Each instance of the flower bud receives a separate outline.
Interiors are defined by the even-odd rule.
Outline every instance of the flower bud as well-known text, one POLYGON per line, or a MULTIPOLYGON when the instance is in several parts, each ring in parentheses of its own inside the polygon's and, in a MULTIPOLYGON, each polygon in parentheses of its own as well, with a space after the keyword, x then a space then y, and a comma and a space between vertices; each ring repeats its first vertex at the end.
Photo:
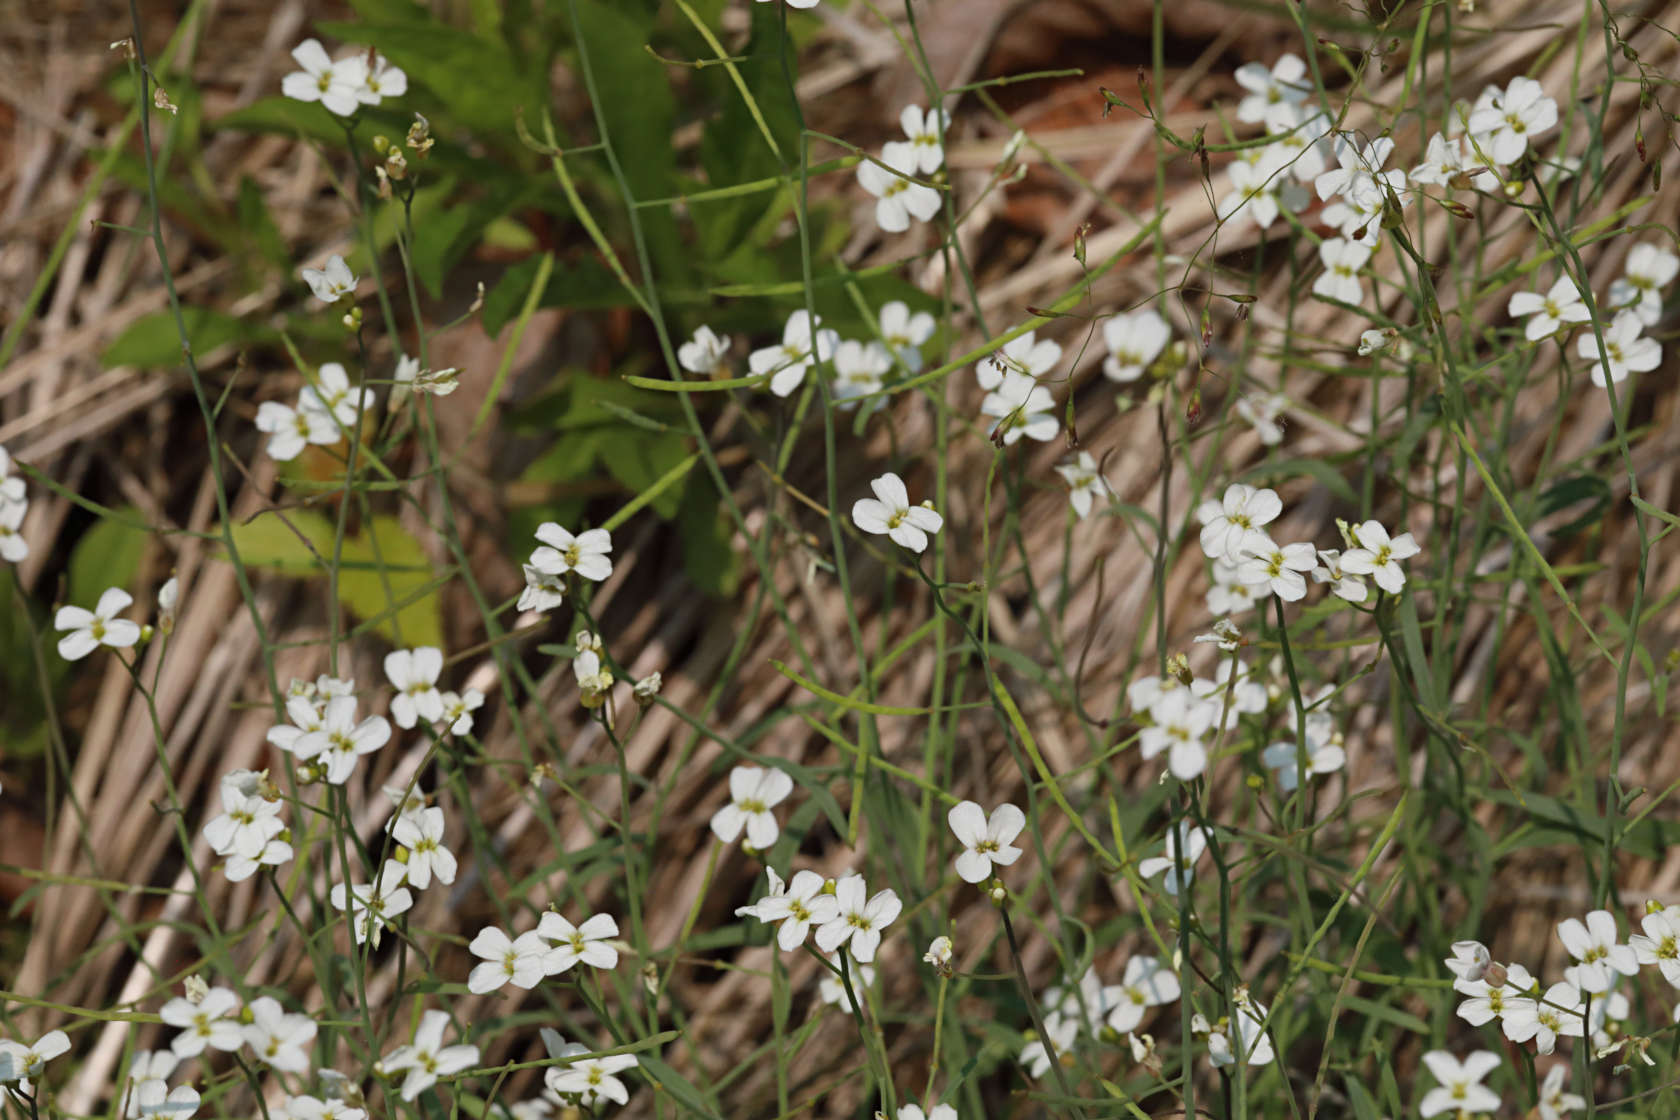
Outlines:
POLYGON ((184 978, 184 995, 188 1002, 194 1005, 201 1003, 208 993, 209 987, 206 981, 201 977, 195 974, 184 978))

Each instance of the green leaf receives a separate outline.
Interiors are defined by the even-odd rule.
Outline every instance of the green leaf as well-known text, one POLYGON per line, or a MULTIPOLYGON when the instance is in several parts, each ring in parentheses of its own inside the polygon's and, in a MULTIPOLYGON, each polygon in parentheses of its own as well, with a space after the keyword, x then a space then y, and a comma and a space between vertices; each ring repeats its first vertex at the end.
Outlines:
MULTIPOLYGON (((539 307, 597 310, 632 305, 632 299, 607 266, 595 257, 586 257, 572 262, 556 262, 539 300, 539 307)), ((509 268, 487 294, 481 316, 485 332, 496 336, 518 313, 534 281, 542 258, 533 256, 509 268)))
POLYGON ((542 86, 525 73, 507 46, 448 26, 428 17, 423 20, 361 23, 326 21, 317 27, 326 36, 375 47, 406 73, 412 83, 424 85, 457 119, 481 132, 513 134, 516 114, 522 109, 530 115, 546 103, 542 86))
POLYGON ((733 526, 725 514, 709 476, 697 470, 691 474, 678 510, 677 520, 683 551, 684 570, 698 589, 715 598, 727 598, 733 594, 739 581, 740 561, 732 546, 733 526))
POLYGON ((68 567, 67 593, 72 604, 90 608, 105 589, 113 587, 128 589, 133 582, 151 535, 133 524, 141 519, 139 511, 130 507, 119 511, 125 519, 102 519, 81 536, 72 551, 68 567))
MULTIPOLYGON (((101 355, 104 366, 174 367, 182 362, 182 350, 173 313, 165 311, 146 316, 131 324, 101 355)), ((210 351, 223 345, 273 340, 278 335, 272 330, 254 322, 202 307, 183 307, 182 318, 196 358, 201 359, 210 351)))
POLYGON ((272 219, 260 189, 254 179, 245 175, 241 180, 238 192, 236 213, 239 227, 251 248, 272 267, 285 271, 290 269, 292 263, 286 242, 272 219))
POLYGON ((345 143, 344 128, 332 113, 319 104, 302 102, 282 96, 272 96, 223 115, 212 122, 213 128, 296 135, 341 149, 345 143))
MULTIPOLYGON (((575 13, 581 63, 586 54, 599 125, 614 148, 627 186, 637 200, 667 197, 673 193, 675 157, 671 136, 676 120, 676 103, 665 66, 643 49, 650 36, 651 14, 639 18, 623 0, 610 5, 597 0, 576 0, 575 13)), ((669 208, 659 207, 641 211, 640 223, 660 284, 681 285, 690 272, 688 256, 669 208)))
MULTIPOLYGON (((375 619, 374 630, 393 642, 407 646, 442 645, 441 605, 430 567, 415 560, 426 555, 420 545, 392 516, 376 517, 360 535, 343 540, 337 589, 340 602, 360 619, 375 619), (393 602, 406 604, 393 609, 393 602)), ((266 568, 291 576, 325 575, 324 565, 331 562, 336 527, 325 516, 304 509, 267 515, 234 526, 232 535, 243 562, 249 567, 266 568)))

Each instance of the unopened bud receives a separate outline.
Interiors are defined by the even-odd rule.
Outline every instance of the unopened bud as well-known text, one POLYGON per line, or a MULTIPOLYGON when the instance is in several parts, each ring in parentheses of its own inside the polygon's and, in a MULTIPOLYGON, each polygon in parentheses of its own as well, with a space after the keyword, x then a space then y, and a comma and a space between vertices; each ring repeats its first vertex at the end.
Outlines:
POLYGON ((1484 972, 1483 979, 1491 988, 1500 989, 1506 985, 1508 977, 1507 967, 1499 962, 1490 962, 1484 972))
POLYGON ((194 1005, 200 1004, 207 995, 209 990, 207 982, 199 976, 195 974, 184 978, 184 995, 188 1002, 194 1005))

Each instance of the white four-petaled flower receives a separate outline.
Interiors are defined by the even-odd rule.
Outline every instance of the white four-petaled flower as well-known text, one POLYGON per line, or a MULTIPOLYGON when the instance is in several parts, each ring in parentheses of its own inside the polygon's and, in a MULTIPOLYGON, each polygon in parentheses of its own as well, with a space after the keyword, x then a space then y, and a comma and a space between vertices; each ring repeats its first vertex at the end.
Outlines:
POLYGON ((732 769, 729 779, 731 801, 711 817, 710 827, 719 840, 725 843, 733 842, 745 828, 747 842, 752 848, 762 851, 773 845, 779 834, 777 819, 770 811, 792 792, 793 780, 786 772, 777 769, 740 766, 732 769))
POLYGON ((918 553, 926 549, 929 535, 938 533, 943 525, 943 518, 927 504, 911 506, 905 485, 896 474, 889 472, 871 481, 871 488, 876 496, 872 499, 857 499, 852 510, 853 522, 864 532, 887 535, 897 544, 918 553))
POLYGON ((1005 803, 994 809, 989 818, 978 803, 966 799, 948 810, 948 822, 963 850, 954 861, 958 877, 969 883, 980 883, 992 875, 993 865, 1010 866, 1018 860, 1023 851, 1012 844, 1025 826, 1025 814, 1013 804, 1005 803))
POLYGON ((102 593, 93 610, 72 606, 59 607, 54 619, 54 627, 66 632, 56 645, 60 656, 68 661, 80 660, 101 646, 113 649, 133 647, 141 638, 141 628, 137 622, 116 617, 133 603, 133 599, 125 590, 113 587, 102 593))

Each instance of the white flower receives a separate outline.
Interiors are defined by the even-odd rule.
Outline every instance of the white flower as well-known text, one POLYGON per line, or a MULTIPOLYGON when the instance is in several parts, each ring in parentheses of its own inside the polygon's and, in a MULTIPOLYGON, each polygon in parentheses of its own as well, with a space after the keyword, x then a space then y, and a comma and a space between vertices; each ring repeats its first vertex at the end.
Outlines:
POLYGON ((1153 308, 1144 308, 1134 312, 1115 315, 1103 323, 1103 334, 1109 353, 1103 364, 1104 376, 1118 382, 1135 381, 1158 358, 1171 339, 1171 329, 1166 320, 1153 308))
POLYGON ((1164 750, 1168 751, 1168 767, 1173 776, 1183 781, 1192 780, 1205 770, 1207 759, 1204 737, 1219 715, 1219 704, 1203 699, 1184 689, 1176 689, 1162 695, 1150 707, 1151 724, 1139 733, 1140 754, 1145 759, 1152 759, 1164 750))
POLYGON ((943 517, 926 504, 911 507, 905 485, 896 474, 889 472, 871 481, 871 488, 876 495, 875 499, 860 499, 855 502, 852 511, 852 519, 860 530, 874 534, 886 534, 896 543, 917 553, 923 552, 927 547, 929 534, 937 534, 943 526, 943 517))
POLYGON ((1538 1054, 1552 1054, 1559 1036, 1580 1037, 1585 1033, 1585 1021, 1581 1009, 1581 993, 1574 983, 1562 981, 1553 985, 1540 997, 1523 997, 1510 1000, 1502 1018, 1502 1028, 1507 1038, 1518 1043, 1535 1040, 1538 1054))
POLYGON ((1162 882, 1163 889, 1175 896, 1193 881, 1194 867, 1205 851, 1209 837, 1207 830, 1192 826, 1181 820, 1169 832, 1166 839, 1164 855, 1140 860, 1137 873, 1145 879, 1167 871, 1162 882))
POLYGON ((614 969, 618 961, 618 952, 608 941, 620 934, 616 921, 608 914, 595 914, 579 926, 574 926, 555 911, 544 911, 536 931, 547 944, 544 965, 547 975, 556 975, 569 970, 580 962, 596 969, 614 969))
POLYGON ((268 842, 285 828, 278 815, 282 808, 281 802, 268 800, 259 794, 248 795, 237 786, 223 781, 220 791, 224 812, 207 823, 202 832, 213 850, 222 857, 237 854, 253 860, 260 855, 268 842))
POLYGON ((1368 261, 1374 251, 1371 245, 1338 237, 1325 240, 1319 246, 1319 254, 1325 270, 1315 279, 1312 290, 1315 295, 1353 305, 1363 302, 1364 290, 1358 274, 1368 261))
MULTIPOLYGON (((1285 740, 1272 743, 1262 753, 1262 763, 1275 772, 1280 789, 1286 793, 1295 791, 1299 783, 1297 746, 1294 742, 1285 740)), ((1309 779, 1341 770, 1347 761, 1344 749, 1337 742, 1313 743, 1309 727, 1307 758, 1308 762, 1307 775, 1309 779)))
POLYGON ((1507 965, 1507 975, 1503 984, 1495 986, 1486 979, 1457 978, 1454 982, 1454 989, 1467 997, 1458 1007, 1457 1015, 1473 1026, 1481 1026, 1497 1018, 1503 1019, 1515 1004, 1537 988, 1534 979, 1521 964, 1507 965))
POLYGON ((1630 372, 1644 372, 1655 369, 1661 363, 1661 345, 1656 339, 1642 337, 1643 324, 1635 311, 1625 310, 1617 313, 1609 326, 1603 328, 1604 346, 1601 353, 1598 339, 1593 332, 1583 332, 1577 340, 1577 354, 1591 362, 1590 374, 1594 384, 1602 388, 1606 385, 1605 367, 1608 363, 1611 379, 1618 383, 1626 379, 1630 372))
POLYGON ((1322 173, 1313 180, 1319 199, 1327 201, 1334 195, 1350 201, 1356 195, 1376 194, 1379 199, 1386 196, 1387 190, 1398 190, 1404 183, 1404 173, 1397 170, 1384 172, 1383 167, 1394 148, 1394 141, 1387 136, 1380 137, 1362 148, 1353 140, 1338 134, 1331 143, 1339 166, 1322 173))
POLYGON ((958 1112, 952 1105, 945 1103, 935 1105, 925 1113, 920 1105, 912 1103, 899 1107, 896 1113, 896 1120, 958 1120, 958 1112))
POLYGON ((949 119, 942 109, 935 108, 925 111, 918 105, 908 105, 902 111, 899 119, 914 157, 913 170, 927 176, 938 170, 945 160, 941 136, 949 127, 949 119))
POLYGON ((732 843, 745 827, 748 846, 761 851, 769 848, 780 834, 777 820, 770 810, 785 799, 792 791, 794 782, 788 774, 778 769, 739 766, 732 769, 729 779, 731 802, 711 817, 710 827, 718 839, 725 843, 732 843))
POLYGON ((550 575, 529 564, 522 567, 526 582, 517 604, 518 611, 534 611, 545 613, 558 607, 564 602, 565 590, 563 575, 550 575))
POLYGON ((1223 1022, 1223 1028, 1209 1032, 1207 1041, 1211 1063, 1217 1068, 1235 1064, 1240 1056, 1250 1065, 1266 1065, 1274 1060, 1275 1054, 1271 1041, 1262 1028, 1266 1015, 1266 1007, 1238 992, 1236 1015, 1223 1022))
POLYGON ((610 532, 605 529, 591 529, 575 536, 555 522, 543 522, 534 534, 543 545, 532 552, 530 559, 531 566, 548 575, 561 576, 574 571, 582 578, 597 582, 606 580, 612 573, 611 551, 612 547, 610 532))
POLYGON ((572 663, 572 668, 579 687, 581 703, 587 708, 594 709, 602 706, 615 682, 611 669, 603 664, 599 648, 585 648, 580 641, 579 650, 572 663))
POLYGON ((1098 500, 1107 501, 1113 497, 1113 491, 1101 473, 1096 460, 1089 451, 1081 451, 1074 462, 1060 464, 1055 468, 1069 487, 1069 501, 1076 515, 1082 520, 1089 515, 1098 500))
POLYGON ((1661 289, 1673 281, 1680 269, 1680 257, 1657 244, 1641 243, 1630 250, 1625 263, 1623 275, 1612 283, 1609 293, 1609 307, 1616 309, 1632 309, 1645 327, 1654 326, 1660 320, 1662 308, 1661 289))
POLYGON ((1462 1062, 1446 1051, 1436 1050, 1423 1054, 1423 1061, 1440 1085, 1424 1095, 1419 1112, 1426 1119, 1445 1113, 1460 1116, 1495 1112, 1502 1105, 1500 1096, 1480 1083, 1483 1079, 1503 1063, 1494 1052, 1480 1050, 1473 1052, 1462 1062))
POLYGON ((150 1051, 142 1050, 134 1053, 127 1075, 127 1092, 123 1113, 126 1120, 133 1120, 142 1115, 142 1101, 160 1101, 166 1099, 168 1091, 167 1080, 176 1071, 180 1060, 171 1050, 150 1051))
POLYGON ((13 460, 5 448, 0 445, 0 508, 17 503, 26 502, 26 484, 23 477, 13 473, 13 460))
MULTIPOLYGON (((270 1106, 270 1120, 366 1120, 366 1110, 348 1106, 342 1098, 330 1097, 325 1100, 307 1095, 298 1095, 286 1098, 280 1106, 270 1106)), ((331 1070, 320 1070, 320 1076, 325 1081, 333 1076, 342 1080, 342 1076, 331 1070)))
POLYGON ((1376 520, 1369 520, 1349 530, 1356 547, 1339 554, 1339 566, 1342 572, 1358 576, 1369 575, 1386 593, 1397 594, 1404 587, 1405 575, 1398 562, 1416 555, 1421 551, 1410 532, 1391 538, 1385 528, 1376 520))
POLYGON ((813 317, 803 308, 791 313, 784 327, 781 344, 754 350, 748 357, 749 370, 756 375, 770 375, 770 390, 778 397, 788 397, 803 381, 808 372, 818 361, 830 361, 839 342, 838 333, 822 326, 820 317, 813 317))
POLYGON ((294 855, 293 847, 283 839, 276 838, 268 841, 260 852, 255 857, 247 857, 236 853, 227 856, 223 866, 224 876, 231 882, 240 882, 246 880, 262 866, 278 866, 290 861, 294 855))
POLYGON ((444 705, 436 683, 442 669, 443 659, 440 649, 430 646, 393 651, 384 658, 384 670, 391 685, 397 692, 390 704, 392 716, 398 727, 406 730, 414 727, 420 721, 435 723, 444 716, 444 705))
POLYGON ((866 899, 867 889, 862 875, 848 875, 837 881, 835 891, 837 912, 817 929, 815 938, 818 948, 826 953, 835 952, 841 945, 849 943, 851 956, 861 964, 873 961, 882 936, 882 930, 896 919, 902 908, 900 900, 893 890, 887 888, 866 899))
POLYGON ((1136 956, 1128 960, 1118 992, 1118 996, 1107 1013, 1107 1025, 1120 1034, 1131 1032, 1141 1023, 1147 1009, 1179 999, 1181 989, 1180 981, 1173 971, 1151 956, 1136 956))
POLYGON ((1268 447, 1277 445, 1282 442, 1284 432, 1278 418, 1291 402, 1283 393, 1246 393, 1238 396, 1233 406, 1235 412, 1254 428, 1262 443, 1268 447))
POLYGON ((70 1048, 68 1037, 62 1030, 52 1030, 42 1036, 33 1044, 28 1046, 13 1040, 0 1040, 0 1083, 35 1077, 41 1073, 45 1063, 67 1052, 70 1048))
POLYGON ((483 706, 484 695, 477 689, 469 688, 460 693, 445 691, 440 694, 443 710, 440 722, 445 725, 452 734, 463 735, 469 734, 474 724, 473 713, 483 706))
POLYGON ((342 256, 335 254, 330 256, 324 268, 319 270, 305 267, 301 271, 302 277, 316 298, 330 305, 347 296, 353 297, 358 283, 342 256))
POLYGON ((138 623, 116 617, 133 603, 132 597, 123 589, 112 587, 103 592, 92 611, 74 606, 59 607, 54 619, 54 628, 67 632, 59 640, 57 647, 60 656, 67 661, 81 660, 101 646, 113 649, 132 647, 139 641, 142 632, 138 623))
POLYGON ((1255 601, 1254 590, 1237 578, 1237 566, 1223 557, 1213 560, 1211 586, 1205 597, 1206 608, 1216 616, 1234 615, 1253 608, 1255 601))
POLYGON ((307 1071, 311 1064, 308 1046, 319 1030, 316 1022, 308 1015, 286 1012, 278 1000, 264 995, 248 1005, 253 1021, 242 1028, 243 1038, 257 1059, 278 1070, 297 1073, 307 1071))
MULTIPOLYGON (((1238 563, 1238 577, 1245 583, 1276 595, 1286 601, 1297 601, 1306 595, 1306 581, 1302 573, 1311 572, 1317 564, 1316 550, 1310 542, 1299 542, 1280 546, 1262 531, 1250 531, 1240 548, 1247 556, 1238 563)), ((1342 566, 1347 569, 1349 553, 1342 556, 1342 566)))
POLYGON ((1498 164, 1512 164, 1527 151, 1530 141, 1556 127, 1558 118, 1556 101, 1547 97, 1538 81, 1524 76, 1514 77, 1504 91, 1472 112, 1467 121, 1467 130, 1481 149, 1498 164))
MULTIPOLYGON (((1354 186, 1323 209, 1320 215, 1321 220, 1337 230, 1340 235, 1375 247, 1381 239, 1380 219, 1387 196, 1381 187, 1361 183, 1354 186)), ((1404 207, 1410 200, 1409 194, 1396 195, 1399 206, 1404 207)), ((1403 182, 1403 174, 1398 171, 1383 173, 1403 182)))
POLYGON ((305 102, 319 102, 336 115, 347 116, 354 113, 359 103, 358 91, 364 83, 366 67, 365 60, 358 54, 336 61, 331 59, 318 41, 310 37, 290 52, 302 70, 286 75, 282 81, 282 92, 286 97, 305 102))
POLYGON ((1617 943, 1617 924, 1611 911, 1599 909, 1587 914, 1585 924, 1577 918, 1564 919, 1557 927, 1558 937, 1572 957, 1580 963, 1580 986, 1587 993, 1598 995, 1609 991, 1614 979, 1613 972, 1632 977, 1638 970, 1637 954, 1632 947, 1617 943))
POLYGON ((295 753, 297 743, 306 734, 320 730, 323 725, 325 705, 317 703, 310 695, 291 695, 286 702, 287 717, 292 723, 277 725, 271 728, 266 737, 267 741, 286 753, 295 753))
POLYGON ((982 389, 990 391, 998 388, 1010 371, 1036 379, 1052 371, 1062 357, 1062 347, 1050 339, 1037 340, 1033 331, 1029 331, 1011 340, 976 366, 977 381, 982 389))
POLYGON ((0 559, 10 563, 19 563, 28 556, 28 545, 20 531, 28 506, 25 500, 0 502, 0 559))
POLYGON ((935 938, 930 944, 928 951, 924 954, 923 961, 941 972, 948 972, 951 966, 954 950, 954 944, 949 936, 942 935, 935 938))
POLYGON ((274 400, 260 404, 254 422, 257 429, 270 435, 265 449, 271 458, 282 463, 294 459, 310 444, 329 445, 340 440, 340 429, 331 414, 317 409, 289 407, 274 400))
POLYGON ((1475 167, 1466 158, 1462 141, 1438 132, 1432 135, 1428 143, 1423 163, 1411 170, 1408 177, 1413 184, 1450 187, 1457 176, 1475 167))
POLYGON ((384 97, 398 97, 407 92, 407 80, 405 72, 394 66, 382 55, 374 54, 371 66, 366 64, 366 55, 362 56, 363 63, 360 83, 356 87, 357 97, 360 103, 376 107, 384 97))
POLYGON ((884 232, 903 232, 909 228, 912 218, 924 222, 933 218, 942 206, 939 192, 907 177, 915 175, 920 157, 916 146, 908 142, 891 142, 885 145, 879 162, 867 158, 857 165, 857 180, 864 189, 877 198, 875 213, 877 223, 884 232))
POLYGON ((1478 941, 1470 940, 1455 941, 1451 946, 1454 956, 1444 962, 1449 971, 1457 978, 1470 982, 1481 981, 1492 963, 1490 953, 1486 946, 1478 941))
MULTIPOLYGON (((815 7, 819 0, 786 0, 787 6, 797 9, 807 9, 815 7)), ((768 0, 758 0, 759 3, 768 2, 768 0)))
POLYGON ((994 865, 1009 866, 1015 863, 1023 852, 1012 843, 1026 825, 1025 814, 1015 805, 1006 803, 995 808, 988 819, 981 805, 965 799, 948 811, 948 822, 963 850, 954 861, 958 877, 969 883, 979 883, 991 876, 994 865))
MULTIPOLYGON (((1327 160, 1323 139, 1332 129, 1330 118, 1321 110, 1311 108, 1304 103, 1281 101, 1269 106, 1264 122, 1267 133, 1275 139, 1260 152, 1259 165, 1273 171, 1287 169, 1297 183, 1310 183, 1324 172, 1327 160)), ((1299 201, 1291 197, 1296 191, 1289 189, 1280 193, 1280 198, 1288 198, 1291 208, 1298 209, 1307 201, 1303 196, 1299 201)))
POLYGON ((407 871, 403 865, 393 860, 386 860, 373 884, 353 884, 347 892, 345 883, 333 885, 329 896, 332 905, 342 912, 349 908, 351 930, 356 945, 369 941, 377 948, 385 926, 391 919, 409 910, 413 903, 413 896, 403 885, 407 871))
POLYGON ((1281 210, 1278 192, 1285 183, 1279 172, 1263 163, 1253 164, 1241 159, 1228 165, 1227 174, 1231 190, 1219 200, 1216 213, 1221 222, 1235 223, 1238 218, 1252 221, 1261 229, 1268 229, 1277 219, 1281 210))
POLYGON ((1630 935, 1629 946, 1635 951, 1637 962, 1642 965, 1657 965, 1663 976, 1672 986, 1680 988, 1680 908, 1670 907, 1663 910, 1647 913, 1642 921, 1643 934, 1630 935))
POLYGON ((865 343, 854 340, 847 340, 840 343, 833 356, 834 382, 834 396, 839 407, 855 407, 859 398, 876 392, 882 388, 885 376, 893 366, 892 356, 885 345, 876 341, 865 343))
POLYGON ((375 404, 375 395, 371 389, 354 390, 351 385, 346 371, 340 363, 324 363, 317 372, 317 384, 305 387, 300 394, 299 410, 324 412, 330 414, 342 428, 349 429, 354 425, 359 411, 375 404))
POLYGON ((766 868, 770 890, 758 903, 736 909, 736 916, 752 916, 765 923, 782 922, 777 938, 778 945, 785 951, 792 951, 804 941, 812 924, 820 926, 832 920, 838 912, 839 905, 835 896, 825 892, 826 880, 816 872, 805 870, 798 871, 789 883, 784 883, 773 869, 766 868))
POLYGON ((1070 1050, 1079 1032, 1079 1019, 1062 1016, 1061 1012, 1053 1011, 1043 1017, 1045 1036, 1029 1041, 1019 1055, 1018 1061, 1027 1068, 1029 1075, 1035 1078, 1041 1077, 1050 1069, 1051 1063, 1070 1050))
POLYGON ((880 334, 887 347, 909 373, 918 373, 924 364, 920 347, 931 338, 936 328, 936 321, 929 312, 911 313, 907 303, 894 300, 882 306, 878 318, 880 334))
POLYGON ((1210 632, 1197 635, 1192 641, 1196 643, 1215 644, 1222 652, 1232 652, 1240 648, 1244 641, 1240 629, 1228 619, 1220 618, 1215 621, 1213 628, 1210 632))
POLYGON ((442 884, 453 884, 457 871, 457 859, 442 843, 445 826, 445 815, 441 808, 431 807, 397 816, 390 827, 393 840, 409 851, 406 865, 408 883, 417 889, 426 889, 434 876, 442 884))
POLYGON ((195 1003, 183 997, 172 998, 159 1009, 159 1016, 164 1024, 178 1028, 181 1032, 172 1039, 170 1048, 177 1057, 183 1059, 200 1055, 207 1047, 228 1052, 238 1050, 244 1043, 244 1035, 238 1019, 239 999, 233 991, 224 987, 216 987, 208 990, 201 1000, 195 1003))
POLYGON ((1319 550, 1318 556, 1321 563, 1313 568, 1311 573, 1314 583, 1330 583, 1332 593, 1349 602, 1363 602, 1368 596, 1368 589, 1362 580, 1343 569, 1340 550, 1319 550))
POLYGON ((1124 996, 1121 986, 1105 986, 1094 967, 1089 967, 1080 978, 1078 983, 1058 985, 1046 991, 1041 1002, 1047 1013, 1053 1012, 1065 1017, 1084 1021, 1090 1034, 1097 1034, 1105 1018, 1124 996))
POLYGON ((438 1010, 427 1010, 416 1030, 411 1044, 400 1047, 382 1059, 378 1066, 385 1074, 407 1071, 399 1094, 404 1101, 411 1101, 421 1092, 435 1084, 439 1078, 465 1070, 478 1063, 479 1049, 473 1045, 442 1046, 443 1034, 449 1023, 449 1013, 438 1010))
POLYGON ((1513 318, 1530 317, 1525 326, 1525 337, 1530 341, 1537 341, 1551 336, 1567 324, 1589 321, 1590 316, 1572 279, 1566 273, 1556 281, 1544 296, 1538 293, 1525 291, 1513 293, 1509 299, 1508 312, 1513 318))
POLYGON ((1246 63, 1236 70, 1234 76, 1238 84, 1248 92, 1238 105, 1237 119, 1245 123, 1258 123, 1266 119, 1268 108, 1279 103, 1299 103, 1310 96, 1312 88, 1305 61, 1291 53, 1286 53, 1269 69, 1262 63, 1246 63))
POLYGON ((702 376, 714 373, 722 362, 728 351, 730 340, 727 335, 721 336, 713 332, 709 326, 702 325, 695 330, 691 340, 680 345, 677 352, 678 361, 683 369, 702 376))
POLYGON ((1538 1104, 1538 1109, 1541 1120, 1558 1120, 1570 1113, 1586 1107, 1586 1101, 1581 1095, 1565 1092, 1564 1087, 1569 1071, 1568 1063, 1559 1063, 1550 1068, 1541 1086, 1538 1104))
POLYGON ((1001 437, 1004 446, 1013 445, 1024 436, 1040 442, 1054 439, 1059 429, 1059 422, 1053 411, 1055 403, 1049 391, 1037 383, 1033 377, 1012 370, 1005 374, 998 386, 983 399, 981 413, 998 419, 993 439, 1001 437))
POLYGON ((1203 525, 1199 538, 1203 553, 1211 559, 1239 564, 1243 558, 1241 549, 1248 534, 1271 523, 1282 513, 1282 503, 1276 492, 1268 488, 1259 489, 1240 483, 1231 483, 1217 502, 1205 502, 1196 512, 1203 525))
POLYGON ((294 744, 293 753, 298 759, 307 760, 321 756, 327 783, 341 786, 355 770, 359 757, 380 749, 389 741, 391 733, 388 721, 382 716, 374 715, 357 722, 355 697, 335 697, 327 704, 320 729, 300 736, 294 744))
MULTIPOLYGON (((564 1097, 575 1096, 582 1107, 592 1109, 606 1099, 621 1105, 628 1103, 628 1089, 615 1074, 636 1067, 639 1063, 634 1055, 618 1054, 579 1060, 566 1067, 551 1067, 544 1075, 545 1086, 554 1094, 564 1097)), ((789 0, 790 5, 801 6, 794 0, 789 0)))
MULTIPOLYGON (((841 1007, 849 1013, 854 1012, 855 1007, 843 981, 837 971, 841 967, 840 955, 833 953, 827 953, 822 956, 836 971, 832 972, 823 970, 819 984, 819 999, 824 1005, 841 1007)), ((876 969, 871 965, 854 963, 850 964, 850 978, 854 989, 861 994, 875 983, 876 969)))
POLYGON ((486 962, 474 967, 467 980, 468 990, 477 995, 496 990, 510 982, 519 988, 528 990, 536 986, 547 973, 545 963, 550 948, 537 931, 529 931, 512 940, 498 927, 484 927, 468 946, 469 951, 486 962))

